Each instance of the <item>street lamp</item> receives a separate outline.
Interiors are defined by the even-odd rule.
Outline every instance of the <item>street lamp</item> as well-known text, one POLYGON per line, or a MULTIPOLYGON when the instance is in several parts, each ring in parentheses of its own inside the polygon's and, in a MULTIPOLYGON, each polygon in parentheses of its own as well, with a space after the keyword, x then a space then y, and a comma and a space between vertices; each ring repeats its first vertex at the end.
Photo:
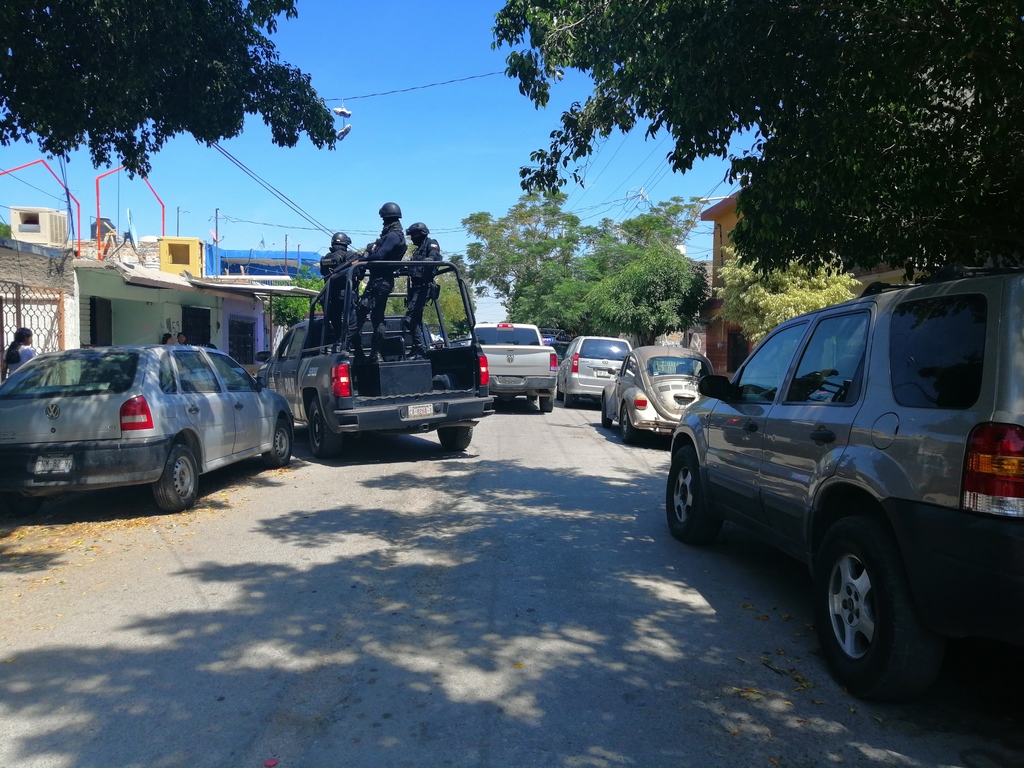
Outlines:
MULTIPOLYGON (((176 210, 177 211, 176 222, 176 237, 180 235, 180 217, 182 210, 179 205, 176 210)), ((187 214, 191 212, 186 210, 183 212, 187 214)))

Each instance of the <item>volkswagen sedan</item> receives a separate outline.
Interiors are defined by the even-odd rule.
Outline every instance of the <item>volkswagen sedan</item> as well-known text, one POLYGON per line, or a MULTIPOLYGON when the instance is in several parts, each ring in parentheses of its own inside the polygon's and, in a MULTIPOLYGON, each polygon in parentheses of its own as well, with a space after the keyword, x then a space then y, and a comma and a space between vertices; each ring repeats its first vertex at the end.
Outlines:
POLYGON ((0 387, 0 510, 26 514, 38 507, 44 497, 66 492, 136 484, 151 484, 156 506, 168 513, 191 507, 198 493, 198 476, 206 472, 260 454, 269 467, 282 467, 290 461, 293 423, 288 405, 282 396, 261 387, 236 361, 220 351, 186 346, 148 346, 81 349, 40 355, 24 365, 0 387))
POLYGON ((616 419, 621 439, 626 443, 635 443, 641 431, 659 434, 671 434, 683 413, 698 397, 697 384, 702 377, 713 374, 713 366, 705 356, 688 348, 676 346, 646 346, 633 349, 625 358, 618 373, 605 387, 601 396, 601 424, 610 429, 616 419))

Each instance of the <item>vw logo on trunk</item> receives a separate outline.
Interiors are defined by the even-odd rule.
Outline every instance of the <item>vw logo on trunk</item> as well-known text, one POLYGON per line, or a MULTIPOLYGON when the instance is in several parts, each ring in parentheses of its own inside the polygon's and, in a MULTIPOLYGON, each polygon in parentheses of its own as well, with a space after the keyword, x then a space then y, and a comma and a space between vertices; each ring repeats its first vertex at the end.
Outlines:
POLYGON ((507 355, 506 359, 509 364, 510 362, 510 364, 514 362, 514 355, 509 354, 511 355, 507 355))
POLYGON ((51 404, 46 406, 45 413, 46 417, 51 420, 57 419, 60 415, 60 409, 59 405, 55 404, 51 404))

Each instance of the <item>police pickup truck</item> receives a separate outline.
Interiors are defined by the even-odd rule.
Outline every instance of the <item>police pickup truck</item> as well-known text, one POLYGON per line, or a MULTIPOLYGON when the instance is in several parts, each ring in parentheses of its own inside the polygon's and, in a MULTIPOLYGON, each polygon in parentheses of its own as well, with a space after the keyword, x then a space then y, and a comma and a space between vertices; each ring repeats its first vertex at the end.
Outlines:
MULTIPOLYGON (((360 265, 344 265, 326 277, 324 290, 311 301, 309 319, 292 326, 256 378, 288 399, 295 421, 307 423, 311 452, 318 458, 331 458, 342 452, 345 436, 367 432, 396 433, 425 433, 435 431, 444 450, 463 451, 469 446, 477 420, 493 413, 493 398, 489 395, 487 360, 477 342, 468 290, 456 267, 444 261, 432 265, 437 279, 455 284, 461 297, 465 315, 447 325, 437 298, 432 298, 424 315, 441 332, 433 335, 423 329, 426 359, 411 359, 413 335, 402 324, 403 296, 393 293, 388 303, 387 332, 381 348, 381 361, 376 363, 349 350, 348 329, 355 315, 360 265)), ((371 330, 367 322, 362 329, 362 349, 370 350, 371 330)), ((410 262, 395 262, 396 278, 407 274, 410 262)))
POLYGON ((539 329, 536 325, 514 323, 482 323, 475 326, 476 335, 488 360, 490 374, 490 392, 502 401, 509 401, 519 396, 536 401, 542 413, 552 412, 558 365, 558 358, 554 347, 543 344, 539 329))

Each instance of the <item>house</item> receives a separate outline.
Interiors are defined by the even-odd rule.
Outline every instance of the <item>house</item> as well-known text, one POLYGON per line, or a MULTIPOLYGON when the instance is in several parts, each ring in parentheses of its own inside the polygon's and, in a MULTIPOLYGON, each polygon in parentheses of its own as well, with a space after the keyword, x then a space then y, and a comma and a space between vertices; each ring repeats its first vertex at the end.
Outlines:
POLYGON ((129 345, 159 343, 162 334, 184 332, 191 344, 213 344, 247 366, 254 366, 256 351, 269 349, 274 333, 263 309, 275 295, 315 296, 315 291, 288 285, 267 285, 245 276, 205 276, 204 271, 204 244, 196 238, 143 237, 137 249, 134 243, 108 235, 97 249, 96 241, 83 242, 79 259, 67 244, 67 231, 54 222, 49 230, 58 234, 49 241, 38 232, 45 224, 67 216, 64 212, 28 209, 43 225, 28 224, 29 231, 13 227, 11 239, 0 239, 0 338, 6 346, 18 327, 32 327, 38 352, 101 345, 129 345), (24 234, 38 241, 25 243, 24 234))

